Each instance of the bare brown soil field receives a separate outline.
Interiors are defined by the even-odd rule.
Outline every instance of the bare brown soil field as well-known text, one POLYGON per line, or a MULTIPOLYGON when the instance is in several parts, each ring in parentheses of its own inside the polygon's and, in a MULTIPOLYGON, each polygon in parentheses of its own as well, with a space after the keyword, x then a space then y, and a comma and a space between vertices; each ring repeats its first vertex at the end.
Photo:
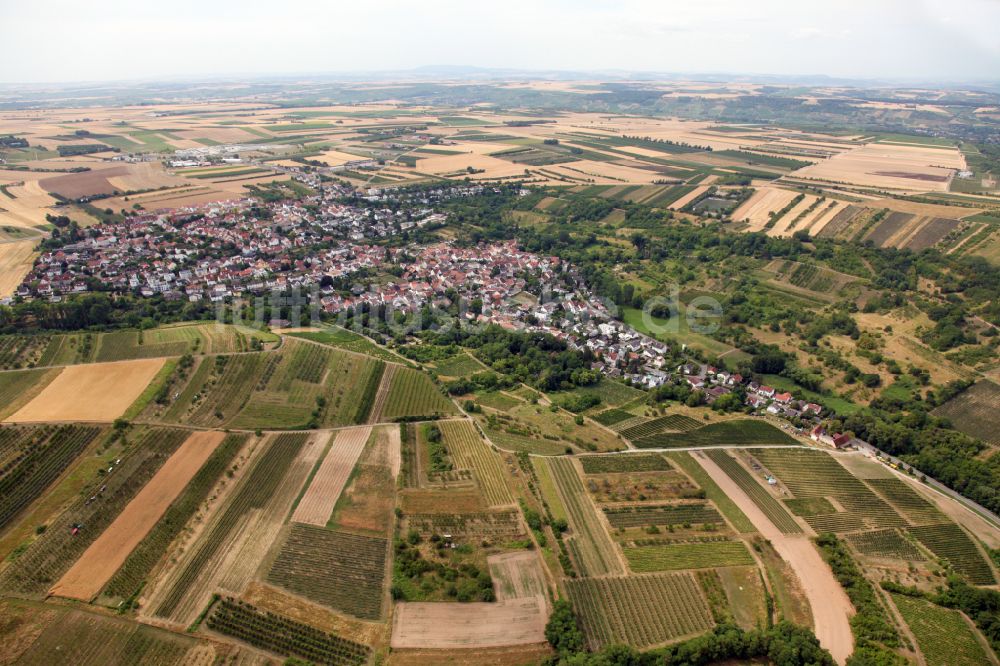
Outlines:
POLYGON ((112 421, 121 416, 143 391, 163 365, 165 359, 159 358, 70 366, 66 367, 30 402, 7 419, 12 422, 65 421, 112 421))
POLYGON ((35 250, 36 240, 27 240, 14 242, 0 242, 0 298, 5 298, 13 295, 23 279, 31 269, 36 254, 35 250))
POLYGON ((135 547, 145 536, 208 458, 226 435, 221 431, 193 432, 102 534, 94 541, 77 561, 50 590, 50 594, 86 601, 93 599, 115 573, 135 547))
POLYGON ((393 520, 392 515, 395 504, 395 476, 392 472, 390 457, 391 432, 399 433, 398 425, 375 428, 370 444, 364 451, 351 474, 351 482, 340 495, 333 512, 332 522, 337 528, 362 534, 384 536, 392 529, 393 520))
POLYGON ((455 603, 405 602, 397 604, 394 614, 391 643, 393 648, 452 648, 493 647, 539 643, 545 640, 544 629, 547 617, 545 597, 538 597, 492 602, 455 603))
POLYGON ((822 646, 828 649, 839 664, 844 664, 853 651, 854 642, 849 622, 854 610, 843 589, 834 577, 831 571, 807 536, 792 536, 782 533, 740 487, 713 461, 702 455, 695 454, 698 462, 727 495, 745 514, 764 537, 769 540, 782 559, 786 561, 801 581, 814 616, 814 631, 822 646))
POLYGON ((102 194, 113 194, 118 189, 107 180, 112 177, 126 176, 130 171, 124 166, 115 166, 110 168, 60 175, 42 179, 38 182, 47 192, 58 195, 67 199, 77 199, 88 196, 102 194))
POLYGON ((356 428, 348 428, 337 432, 328 452, 295 510, 290 520, 322 527, 326 525, 354 467, 371 434, 372 429, 369 425, 356 428))
POLYGON ((418 490, 413 489, 400 493, 401 507, 405 513, 439 513, 444 514, 481 512, 487 510, 487 506, 481 494, 477 489, 471 490, 463 490, 450 489, 446 491, 432 490, 418 490))

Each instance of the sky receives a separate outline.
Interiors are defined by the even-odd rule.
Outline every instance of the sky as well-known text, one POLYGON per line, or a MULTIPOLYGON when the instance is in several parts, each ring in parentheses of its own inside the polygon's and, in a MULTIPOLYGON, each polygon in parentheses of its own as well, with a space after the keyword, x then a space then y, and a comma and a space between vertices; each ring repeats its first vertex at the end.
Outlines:
POLYGON ((505 0, 499 3, 464 0, 363 0, 359 2, 305 0, 0 0, 4 58, 0 59, 0 83, 136 80, 397 70, 444 65, 545 70, 760 74, 964 81, 1000 79, 1000 0, 683 0, 614 0, 505 0))

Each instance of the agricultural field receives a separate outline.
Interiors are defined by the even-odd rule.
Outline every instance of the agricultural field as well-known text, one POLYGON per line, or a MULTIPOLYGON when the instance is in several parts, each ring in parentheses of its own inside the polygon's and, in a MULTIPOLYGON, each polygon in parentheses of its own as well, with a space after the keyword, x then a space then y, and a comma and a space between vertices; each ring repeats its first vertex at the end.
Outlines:
POLYGON ((595 451, 607 451, 625 448, 624 442, 615 434, 584 419, 583 424, 577 424, 574 415, 558 408, 520 402, 503 411, 475 415, 481 427, 491 442, 499 448, 510 451, 520 451, 545 455, 558 455, 568 450, 595 451))
POLYGON ((903 536, 901 532, 895 529, 884 529, 855 533, 847 536, 848 542, 861 554, 872 557, 897 559, 909 562, 919 562, 927 559, 915 544, 903 536))
POLYGON ((132 551, 160 521, 166 511, 213 453, 225 436, 223 432, 194 432, 185 440, 109 526, 87 549, 71 568, 52 587, 49 594, 86 601, 92 600, 121 566, 132 551))
POLYGON ((702 428, 704 424, 682 414, 670 414, 648 420, 638 425, 619 430, 620 434, 627 439, 633 440, 664 432, 686 432, 702 428))
POLYGON ((7 418, 11 422, 19 423, 38 422, 80 421, 109 422, 121 416, 146 388, 156 375, 164 363, 162 358, 64 367, 33 399, 7 418), (81 400, 80 396, 90 396, 103 395, 103 400, 81 400))
POLYGON ((390 421, 402 418, 429 417, 454 414, 455 408, 426 374, 410 368, 398 367, 394 373, 385 404, 376 418, 381 421, 390 421))
POLYGON ((81 455, 102 432, 101 428, 69 425, 31 427, 13 426, 0 427, 0 529, 4 528, 50 487, 53 482, 81 455))
POLYGON ((633 440, 633 444, 638 448, 672 448, 726 446, 778 446, 798 443, 795 439, 765 421, 740 419, 708 424, 685 432, 662 432, 633 440))
POLYGON ((625 643, 639 647, 653 646, 700 633, 711 627, 713 623, 708 605, 694 576, 689 573, 666 573, 647 576, 607 577, 566 581, 566 590, 591 649, 614 643, 625 643))
POLYGON ((949 419, 956 429, 993 446, 1000 446, 1000 434, 996 425, 996 415, 1000 409, 1000 385, 984 378, 933 411, 934 415, 949 419))
POLYGON ((791 493, 793 497, 801 500, 813 498, 830 498, 836 503, 837 507, 829 502, 821 509, 807 512, 803 519, 817 532, 846 532, 867 529, 878 529, 907 526, 906 520, 859 479, 846 470, 832 455, 822 451, 802 449, 759 449, 752 451, 752 456, 778 479, 791 493))
POLYGON ((151 572, 167 551, 170 545, 200 508, 213 490, 217 489, 225 472, 232 469, 233 464, 248 438, 243 434, 229 434, 217 445, 207 461, 197 472, 152 528, 127 557, 103 590, 102 597, 108 601, 107 605, 116 605, 117 600, 127 599, 139 591, 150 576, 151 572))
POLYGON ((960 612, 944 608, 925 600, 898 594, 891 594, 892 601, 913 633, 927 666, 974 666, 989 663, 990 660, 975 630, 969 625, 960 612))
POLYGON ((780 531, 786 534, 794 534, 803 532, 802 528, 771 493, 760 483, 733 457, 723 450, 707 451, 708 458, 722 469, 774 524, 780 531))
POLYGON ((370 650, 365 646, 345 638, 319 630, 309 625, 271 613, 261 613, 251 605, 227 597, 216 602, 206 620, 206 626, 216 632, 231 636, 251 645, 268 651, 317 663, 331 664, 335 666, 359 666, 368 660, 370 650))
POLYGON ((18 411, 37 396, 62 370, 57 368, 50 369, 38 369, 0 372, 0 418, 5 418, 18 411))
POLYGON ((359 618, 373 620, 380 618, 383 612, 384 584, 389 542, 385 539, 334 531, 307 525, 293 524, 266 578, 268 582, 326 606, 359 618))
POLYGON ((158 419, 170 423, 187 423, 208 427, 229 426, 248 429, 264 428, 295 429, 348 425, 366 422, 384 366, 383 361, 335 350, 314 343, 288 341, 280 351, 201 357, 180 390, 168 399, 158 419))
POLYGON ((326 525, 357 462, 371 435, 372 427, 359 427, 339 430, 333 436, 326 454, 312 477, 304 494, 300 499, 291 517, 293 522, 317 526, 326 525))
POLYGON ((460 353, 450 358, 434 362, 434 370, 440 375, 451 378, 456 378, 468 376, 486 370, 484 365, 467 353, 460 353))
POLYGON ((252 578, 265 552, 275 541, 298 493, 321 452, 322 444, 304 433, 273 435, 258 446, 254 461, 245 466, 241 479, 214 513, 180 559, 166 569, 145 597, 144 613, 181 624, 191 622, 205 606, 215 588, 240 591, 252 578))
POLYGON ((673 452, 664 455, 673 463, 685 472, 705 494, 705 497, 711 501, 737 532, 746 534, 756 532, 756 528, 736 504, 717 484, 688 452, 673 452))
POLYGON ((724 523, 716 510, 706 502, 687 502, 679 504, 645 504, 606 506, 602 508, 609 523, 614 528, 625 528, 655 526, 679 526, 696 524, 700 526, 709 525, 716 526, 724 523))
POLYGON ((755 563, 743 541, 719 539, 710 540, 655 543, 624 547, 624 554, 628 562, 630 570, 636 573, 646 573, 675 570, 703 569, 734 566, 751 565, 755 563))
POLYGON ((244 648, 209 641, 131 622, 126 619, 53 605, 17 600, 0 601, 0 615, 3 619, 9 642, 0 648, 0 657, 4 662, 36 666, 66 663, 82 666, 102 666, 125 663, 148 663, 163 666, 178 666, 218 659, 239 659, 249 657, 244 648))
POLYGON ((947 524, 911 527, 908 531, 925 547, 937 557, 947 560, 956 572, 966 576, 973 583, 979 585, 996 585, 996 576, 988 561, 977 545, 962 528, 952 522, 947 524))
POLYGON ((0 573, 0 589, 28 594, 41 594, 61 578, 80 557, 116 519, 154 476, 190 433, 179 429, 149 428, 127 435, 131 443, 117 464, 112 461, 113 473, 91 481, 85 491, 48 525, 46 530, 0 573))
POLYGON ((638 453, 634 454, 607 455, 601 456, 594 455, 579 457, 585 474, 598 474, 644 472, 662 472, 671 471, 673 468, 666 458, 660 455, 638 453))
POLYGON ((624 573, 617 546, 610 538, 578 474, 573 460, 565 458, 535 458, 533 464, 546 467, 546 474, 554 480, 561 504, 565 507, 570 529, 567 539, 570 551, 573 555, 578 570, 585 576, 591 576, 624 573))
POLYGON ((507 484, 506 477, 498 455, 485 443, 471 422, 465 420, 440 422, 440 428, 443 438, 443 442, 457 468, 472 470, 477 480, 480 489, 488 505, 492 507, 511 505, 514 501, 507 484))

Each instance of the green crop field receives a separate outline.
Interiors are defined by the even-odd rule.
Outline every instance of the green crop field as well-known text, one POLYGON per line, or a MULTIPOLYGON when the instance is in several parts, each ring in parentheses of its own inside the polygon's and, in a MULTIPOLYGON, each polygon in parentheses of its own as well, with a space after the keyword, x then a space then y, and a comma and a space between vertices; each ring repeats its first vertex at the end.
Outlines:
POLYGON ((776 526, 782 532, 788 534, 797 534, 803 531, 799 525, 778 501, 734 458, 724 451, 716 450, 705 453, 714 462, 737 484, 776 526))
POLYGON ((268 582, 332 608, 363 619, 377 620, 382 614, 383 591, 388 545, 386 539, 332 531, 311 525, 293 524, 291 530, 267 576, 268 582))
POLYGON ((738 532, 745 533, 752 533, 757 531, 753 524, 739 508, 733 500, 728 497, 698 462, 687 452, 671 452, 664 455, 684 471, 705 493, 706 498, 712 501, 719 510, 738 532))
POLYGON ((508 486, 502 464, 498 455, 485 442, 471 423, 464 421, 443 421, 438 424, 443 437, 443 442, 457 468, 473 470, 482 493, 488 505, 493 507, 514 504, 514 499, 508 486))
POLYGON ((37 369, 0 372, 0 417, 5 418, 27 403, 27 399, 54 379, 61 370, 53 368, 54 369, 37 369))
POLYGON ((50 343, 51 337, 39 335, 26 336, 22 335, 2 335, 0 339, 0 369, 6 370, 17 369, 39 365, 40 360, 50 343))
POLYGON ((590 649, 596 650, 608 644, 623 643, 639 648, 658 644, 703 632, 712 626, 711 614, 697 583, 691 573, 674 573, 634 577, 618 577, 580 580, 572 579, 566 581, 566 591, 576 613, 590 649))
POLYGON ((673 469, 670 463, 662 455, 641 453, 631 454, 621 454, 594 456, 581 456, 580 458, 585 474, 591 474, 668 471, 673 469))
POLYGON ((396 370, 381 417, 384 420, 393 420, 405 417, 429 417, 453 414, 455 410, 452 404, 426 374, 410 368, 401 367, 396 370))
POLYGON ((955 571, 968 577, 971 582, 978 585, 992 585, 997 583, 989 564, 974 542, 961 527, 953 523, 937 525, 912 527, 908 531, 937 557, 947 559, 955 571))
POLYGON ((983 379, 934 410, 934 415, 949 419, 955 428, 973 437, 978 438, 991 445, 1000 445, 1000 430, 996 426, 996 415, 1000 409, 1000 384, 983 379))
POLYGON ((487 370, 484 365, 467 353, 462 353, 450 358, 435 362, 434 367, 439 374, 448 377, 463 377, 487 370))
POLYGON ((783 483, 798 500, 825 497, 833 497, 844 510, 838 512, 832 504, 827 503, 825 513, 816 502, 805 519, 817 532, 845 532, 866 529, 877 529, 906 526, 906 521, 888 504, 879 497, 864 483, 849 472, 830 454, 822 451, 807 449, 759 449, 753 451, 753 456, 783 483))
POLYGON ((90 444, 101 432, 101 428, 66 425, 56 426, 22 427, 12 426, 0 427, 0 530, 4 527, 48 488, 73 461, 77 459, 90 444))
POLYGON ((522 403, 522 401, 505 393, 498 391, 489 391, 476 394, 476 402, 480 405, 500 411, 505 411, 513 407, 522 403))
POLYGON ((674 448, 724 446, 769 446, 797 444, 795 439, 763 420, 738 419, 709 424, 687 432, 675 433, 663 432, 632 441, 637 448, 674 448))
POLYGON ((612 528, 620 528, 673 525, 710 524, 715 525, 723 522, 718 512, 706 502, 690 502, 681 504, 660 505, 656 504, 644 504, 609 507, 604 507, 603 510, 612 528))
POLYGON ((264 343, 276 340, 275 336, 254 330, 227 325, 205 324, 182 324, 143 330, 123 330, 100 334, 95 343, 95 360, 99 362, 182 355, 186 353, 225 353, 249 351, 264 343))
POLYGON ((83 494, 79 497, 49 525, 47 530, 22 553, 0 575, 0 589, 33 594, 44 592, 67 571, 93 541, 99 536, 152 477, 189 434, 186 429, 150 428, 133 436, 134 442, 115 469, 114 473, 93 481, 83 494), (74 525, 83 525, 77 534, 72 534, 74 525))
POLYGON ((645 421, 638 425, 620 430, 620 434, 630 440, 645 437, 666 431, 681 432, 687 432, 701 428, 705 425, 685 415, 677 414, 670 414, 645 421))
POLYGON ((577 555, 577 568, 584 576, 623 573, 621 564, 617 555, 617 547, 606 531, 594 506, 577 473, 572 460, 567 458, 547 458, 534 461, 539 465, 545 465, 558 490, 559 495, 563 501, 571 530, 569 538, 574 546, 571 551, 577 555))
POLYGON ((140 589, 154 567, 161 559, 169 546, 197 511, 222 475, 230 466, 247 439, 245 434, 229 434, 225 438, 149 532, 133 551, 108 583, 102 594, 113 600, 127 599, 140 589))
POLYGON ((857 550, 864 555, 883 558, 892 558, 907 561, 926 561, 925 557, 918 547, 908 540, 896 529, 879 530, 863 532, 847 535, 848 542, 857 550))
POLYGON ((591 418, 602 425, 609 426, 634 418, 634 415, 626 411, 616 408, 611 408, 592 415, 591 418))
POLYGON ((392 362, 403 362, 403 359, 361 335, 341 328, 334 327, 321 331, 299 331, 286 334, 290 337, 300 338, 351 351, 364 354, 392 362))
POLYGON ((913 633, 927 666, 977 666, 991 662, 973 630, 962 617, 960 612, 940 607, 928 601, 899 594, 892 594, 892 599, 906 623, 913 633))
POLYGON ((887 501, 891 504, 913 524, 928 524, 948 522, 948 518, 935 506, 916 492, 909 484, 897 478, 877 478, 864 481, 887 501))
POLYGON ((755 563, 743 541, 721 540, 699 542, 665 543, 624 547, 624 553, 632 572, 645 573, 675 570, 712 568, 730 566, 751 565, 755 563))

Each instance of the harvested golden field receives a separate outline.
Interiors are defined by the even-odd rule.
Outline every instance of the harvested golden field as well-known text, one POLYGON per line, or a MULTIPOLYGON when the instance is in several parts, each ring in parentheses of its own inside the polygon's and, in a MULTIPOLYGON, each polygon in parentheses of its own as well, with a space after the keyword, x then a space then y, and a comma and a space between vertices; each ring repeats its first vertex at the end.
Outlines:
POLYGON ((966 167, 964 158, 956 148, 926 147, 883 144, 867 144, 854 150, 836 155, 824 161, 796 171, 794 176, 811 179, 852 184, 859 186, 908 192, 947 191, 953 170, 966 167))
POLYGON ((679 210, 698 197, 705 193, 708 189, 707 185, 697 187, 686 195, 681 197, 668 206, 671 210, 679 210))
POLYGON ((12 296, 26 274, 30 271, 36 254, 35 249, 36 241, 31 240, 12 242, 0 242, 0 299, 12 296))
POLYGON ((67 421, 112 421, 122 415, 153 379, 166 359, 159 358, 68 366, 30 402, 7 419, 11 422, 67 421))
POLYGON ((777 220, 772 228, 767 231, 767 235, 772 236, 788 236, 798 229, 803 228, 802 224, 807 211, 819 198, 811 195, 805 195, 801 201, 777 220), (800 215, 804 218, 798 219, 800 215))
POLYGON ((90 545, 80 558, 50 590, 50 594, 85 601, 93 599, 125 561, 131 552, 142 540, 205 462, 226 435, 220 431, 194 432, 180 446, 102 534, 90 545))
POLYGON ((769 214, 780 210, 794 199, 797 194, 792 191, 771 187, 766 187, 759 189, 745 202, 733 212, 732 219, 739 222, 747 222, 749 226, 748 231, 762 231, 770 219, 769 214))
POLYGON ((51 206, 57 204, 56 200, 41 187, 37 179, 38 174, 18 174, 19 179, 11 181, 6 190, 10 196, 0 198, 0 224, 21 227, 30 227, 46 224, 45 216, 51 206))

